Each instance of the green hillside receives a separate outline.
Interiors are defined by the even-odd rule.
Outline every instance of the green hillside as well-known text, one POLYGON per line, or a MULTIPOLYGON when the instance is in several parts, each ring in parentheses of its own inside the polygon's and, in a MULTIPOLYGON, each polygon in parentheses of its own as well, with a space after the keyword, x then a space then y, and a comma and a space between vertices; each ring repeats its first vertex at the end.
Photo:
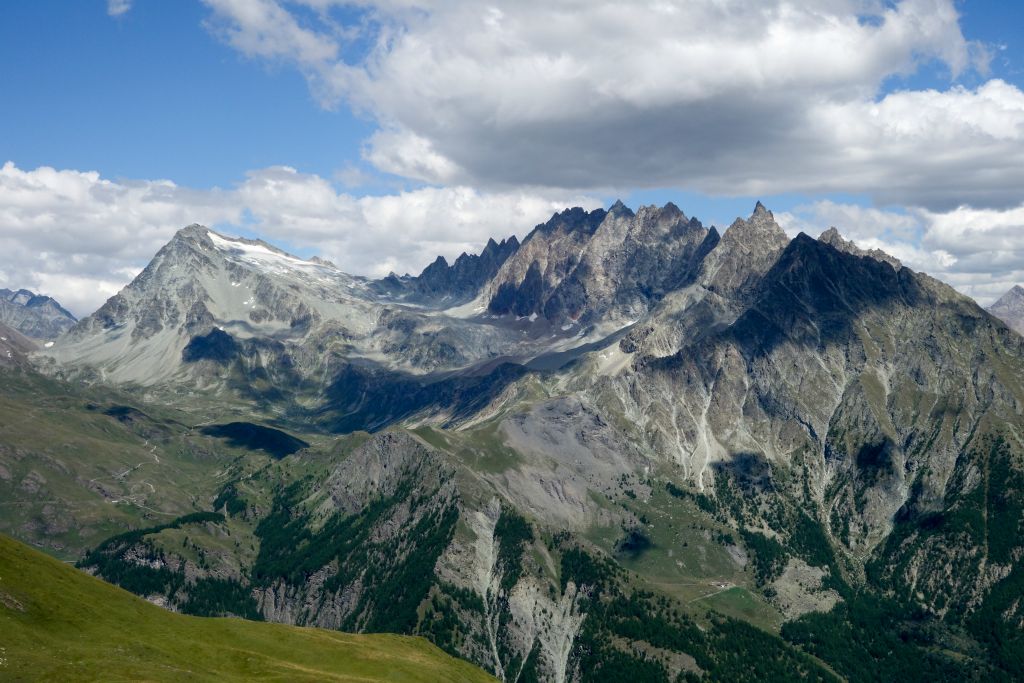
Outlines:
POLYGON ((490 676, 469 664, 450 657, 423 639, 389 635, 360 635, 231 619, 198 618, 171 613, 79 571, 7 537, 0 535, 0 680, 130 680, 167 681, 198 680, 362 681, 494 681, 490 676))

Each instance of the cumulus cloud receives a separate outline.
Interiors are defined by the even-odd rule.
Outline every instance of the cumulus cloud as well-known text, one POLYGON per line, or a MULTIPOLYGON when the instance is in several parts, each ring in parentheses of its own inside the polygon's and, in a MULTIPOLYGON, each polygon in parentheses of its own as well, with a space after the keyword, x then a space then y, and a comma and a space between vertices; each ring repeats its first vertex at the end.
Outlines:
POLYGON ((568 206, 599 207, 602 202, 591 197, 566 195, 538 188, 485 193, 465 186, 429 187, 387 195, 358 197, 338 192, 332 184, 318 175, 304 174, 285 166, 253 171, 235 192, 236 201, 254 218, 253 230, 264 236, 297 246, 312 247, 348 272, 382 276, 392 271, 417 273, 439 254, 451 260, 464 251, 477 252, 490 237, 502 238, 516 233, 520 238, 535 225, 568 206))
POLYGON ((792 237, 802 231, 816 237, 824 227, 838 227, 847 239, 862 241, 873 239, 886 239, 890 242, 910 242, 920 239, 921 223, 917 216, 898 212, 827 200, 822 200, 799 206, 791 211, 777 214, 777 220, 792 237))
POLYGON ((718 195, 764 195, 794 191, 865 193, 884 204, 903 203, 947 211, 962 203, 1003 209, 1015 203, 1024 177, 1024 94, 1015 86, 995 79, 970 89, 954 85, 942 90, 883 92, 891 78, 915 73, 924 64, 943 63, 952 80, 966 71, 985 72, 988 50, 964 37, 953 0, 809 0, 795 4, 786 0, 650 0, 629 4, 598 0, 525 0, 487 5, 455 0, 368 0, 342 3, 331 0, 205 0, 230 43, 247 55, 287 61, 302 69, 322 103, 345 102, 376 117, 381 129, 367 141, 366 158, 382 170, 421 181, 497 187, 527 184, 579 189, 681 186, 718 195), (357 40, 368 41, 371 48, 350 55, 357 40), (331 11, 344 5, 348 20, 331 11))
POLYGON ((220 190, 197 192, 165 180, 117 183, 101 178, 98 173, 42 167, 28 172, 8 161, 0 170, 0 273, 6 287, 29 287, 54 296, 77 314, 87 313, 131 279, 176 229, 195 221, 213 224, 240 219, 241 213, 220 190))
MULTIPOLYGON (((350 78, 351 68, 337 59, 340 48, 337 41, 342 34, 335 32, 327 33, 306 27, 290 12, 274 0, 202 0, 215 12, 208 24, 209 29, 246 56, 285 63, 297 67, 306 77, 314 94, 325 107, 332 107, 338 100, 338 92, 350 78)), ((315 0, 305 3, 316 5, 315 0)))
POLYGON ((980 209, 961 207, 943 213, 921 212, 928 228, 923 237, 922 244, 927 250, 952 252, 956 257, 956 263, 940 275, 947 281, 987 305, 1015 284, 1024 284, 1024 204, 1004 210, 980 209))
POLYGON ((385 275, 390 271, 417 272, 439 254, 452 259, 463 251, 478 251, 490 236, 519 235, 567 205, 597 206, 599 202, 591 198, 525 190, 487 193, 464 187, 427 188, 390 195, 357 197, 338 191, 329 180, 286 167, 274 167, 253 171, 234 188, 197 190, 160 180, 113 182, 96 173, 48 168, 22 170, 9 161, 0 171, 0 287, 27 287, 53 296, 78 315, 87 314, 130 281, 180 227, 196 222, 231 232, 252 231, 276 243, 325 256, 352 274, 385 275))

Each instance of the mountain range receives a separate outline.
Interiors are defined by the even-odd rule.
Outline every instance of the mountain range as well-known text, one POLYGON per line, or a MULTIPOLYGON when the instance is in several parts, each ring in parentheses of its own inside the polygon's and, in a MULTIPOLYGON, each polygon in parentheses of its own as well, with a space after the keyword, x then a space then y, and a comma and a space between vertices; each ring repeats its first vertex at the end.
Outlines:
POLYGON ((26 289, 21 289, 14 291, 7 289, 0 289, 0 322, 27 337, 45 341, 55 339, 75 324, 76 318, 51 297, 36 294, 26 289))
POLYGON ((10 437, 0 454, 1 528, 78 562, 80 567, 173 610, 356 631, 417 634, 507 681, 724 680, 1012 680, 1024 675, 1022 587, 1024 339, 1007 327, 1008 305, 991 310, 878 250, 862 250, 833 230, 789 238, 763 204, 719 233, 670 204, 629 209, 620 202, 605 210, 567 209, 518 240, 490 241, 480 255, 437 260, 419 275, 372 280, 345 274, 327 261, 299 259, 262 241, 228 237, 196 224, 179 231, 131 284, 56 340, 9 367, 8 415, 28 413, 36 420, 3 418, 10 437), (55 405, 73 432, 54 439, 43 426, 55 405))

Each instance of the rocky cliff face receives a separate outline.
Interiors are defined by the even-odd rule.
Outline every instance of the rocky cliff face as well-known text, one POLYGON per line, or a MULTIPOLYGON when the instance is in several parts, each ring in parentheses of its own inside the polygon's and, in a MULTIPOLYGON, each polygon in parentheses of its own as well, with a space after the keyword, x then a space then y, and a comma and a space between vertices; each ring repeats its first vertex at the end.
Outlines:
POLYGON ((712 489, 721 476, 730 477, 737 453, 748 454, 770 469, 785 467, 802 471, 812 500, 821 506, 824 517, 841 521, 832 531, 852 553, 870 553, 890 532, 897 512, 909 504, 923 510, 943 504, 955 466, 992 418, 1014 414, 1019 400, 1017 380, 1004 369, 1017 363, 1024 346, 972 302, 945 286, 884 262, 852 256, 802 235, 793 240, 761 282, 750 305, 732 324, 662 359, 635 358, 632 372, 621 373, 615 395, 624 397, 614 410, 639 418, 659 451, 670 453, 699 488, 712 489), (955 422, 946 421, 947 413, 959 416, 955 422))
POLYGON ((588 213, 576 209, 555 216, 546 224, 535 229, 484 290, 482 296, 491 312, 499 315, 540 316, 557 325, 591 324, 607 317, 617 320, 637 319, 666 294, 689 283, 705 255, 714 249, 717 239, 695 219, 688 219, 673 203, 661 208, 644 207, 636 214, 618 202, 606 213, 600 210, 588 213))
POLYGON ((822 242, 828 244, 840 251, 858 256, 865 256, 888 263, 896 269, 902 268, 902 264, 899 260, 879 249, 864 250, 858 247, 851 241, 844 239, 835 227, 831 227, 821 234, 818 239, 822 242))
POLYGON ((577 207, 555 215, 546 223, 538 226, 526 237, 517 253, 505 263, 492 280, 484 288, 480 296, 482 302, 491 311, 500 315, 512 314, 519 317, 526 317, 539 312, 545 297, 545 291, 561 282, 576 265, 579 254, 607 215, 604 210, 586 211, 577 207))
POLYGON ((63 308, 59 303, 50 297, 36 294, 28 290, 20 289, 16 291, 0 288, 0 321, 24 335, 31 338, 45 341, 55 339, 75 324, 76 320, 74 316, 63 308))
POLYGON ((729 227, 721 241, 720 248, 714 250, 702 265, 701 285, 722 298, 746 302, 761 279, 775 263, 789 241, 781 227, 777 224, 772 213, 758 202, 752 215, 747 220, 738 219, 729 227))
POLYGON ((428 267, 410 284, 419 298, 445 307, 459 304, 474 299, 483 285, 491 280, 500 268, 520 247, 517 237, 512 236, 498 243, 491 238, 479 255, 463 253, 450 266, 442 255, 428 267))

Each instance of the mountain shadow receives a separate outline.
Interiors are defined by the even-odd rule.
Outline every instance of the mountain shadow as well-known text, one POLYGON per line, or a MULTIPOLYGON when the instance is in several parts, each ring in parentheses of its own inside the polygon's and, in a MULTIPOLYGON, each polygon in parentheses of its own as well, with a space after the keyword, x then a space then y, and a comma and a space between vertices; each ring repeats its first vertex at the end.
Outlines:
POLYGON ((262 450, 275 459, 281 459, 302 449, 309 447, 309 443, 280 430, 247 422, 233 422, 225 424, 204 426, 200 431, 205 435, 227 440, 230 446, 252 450, 262 450))

